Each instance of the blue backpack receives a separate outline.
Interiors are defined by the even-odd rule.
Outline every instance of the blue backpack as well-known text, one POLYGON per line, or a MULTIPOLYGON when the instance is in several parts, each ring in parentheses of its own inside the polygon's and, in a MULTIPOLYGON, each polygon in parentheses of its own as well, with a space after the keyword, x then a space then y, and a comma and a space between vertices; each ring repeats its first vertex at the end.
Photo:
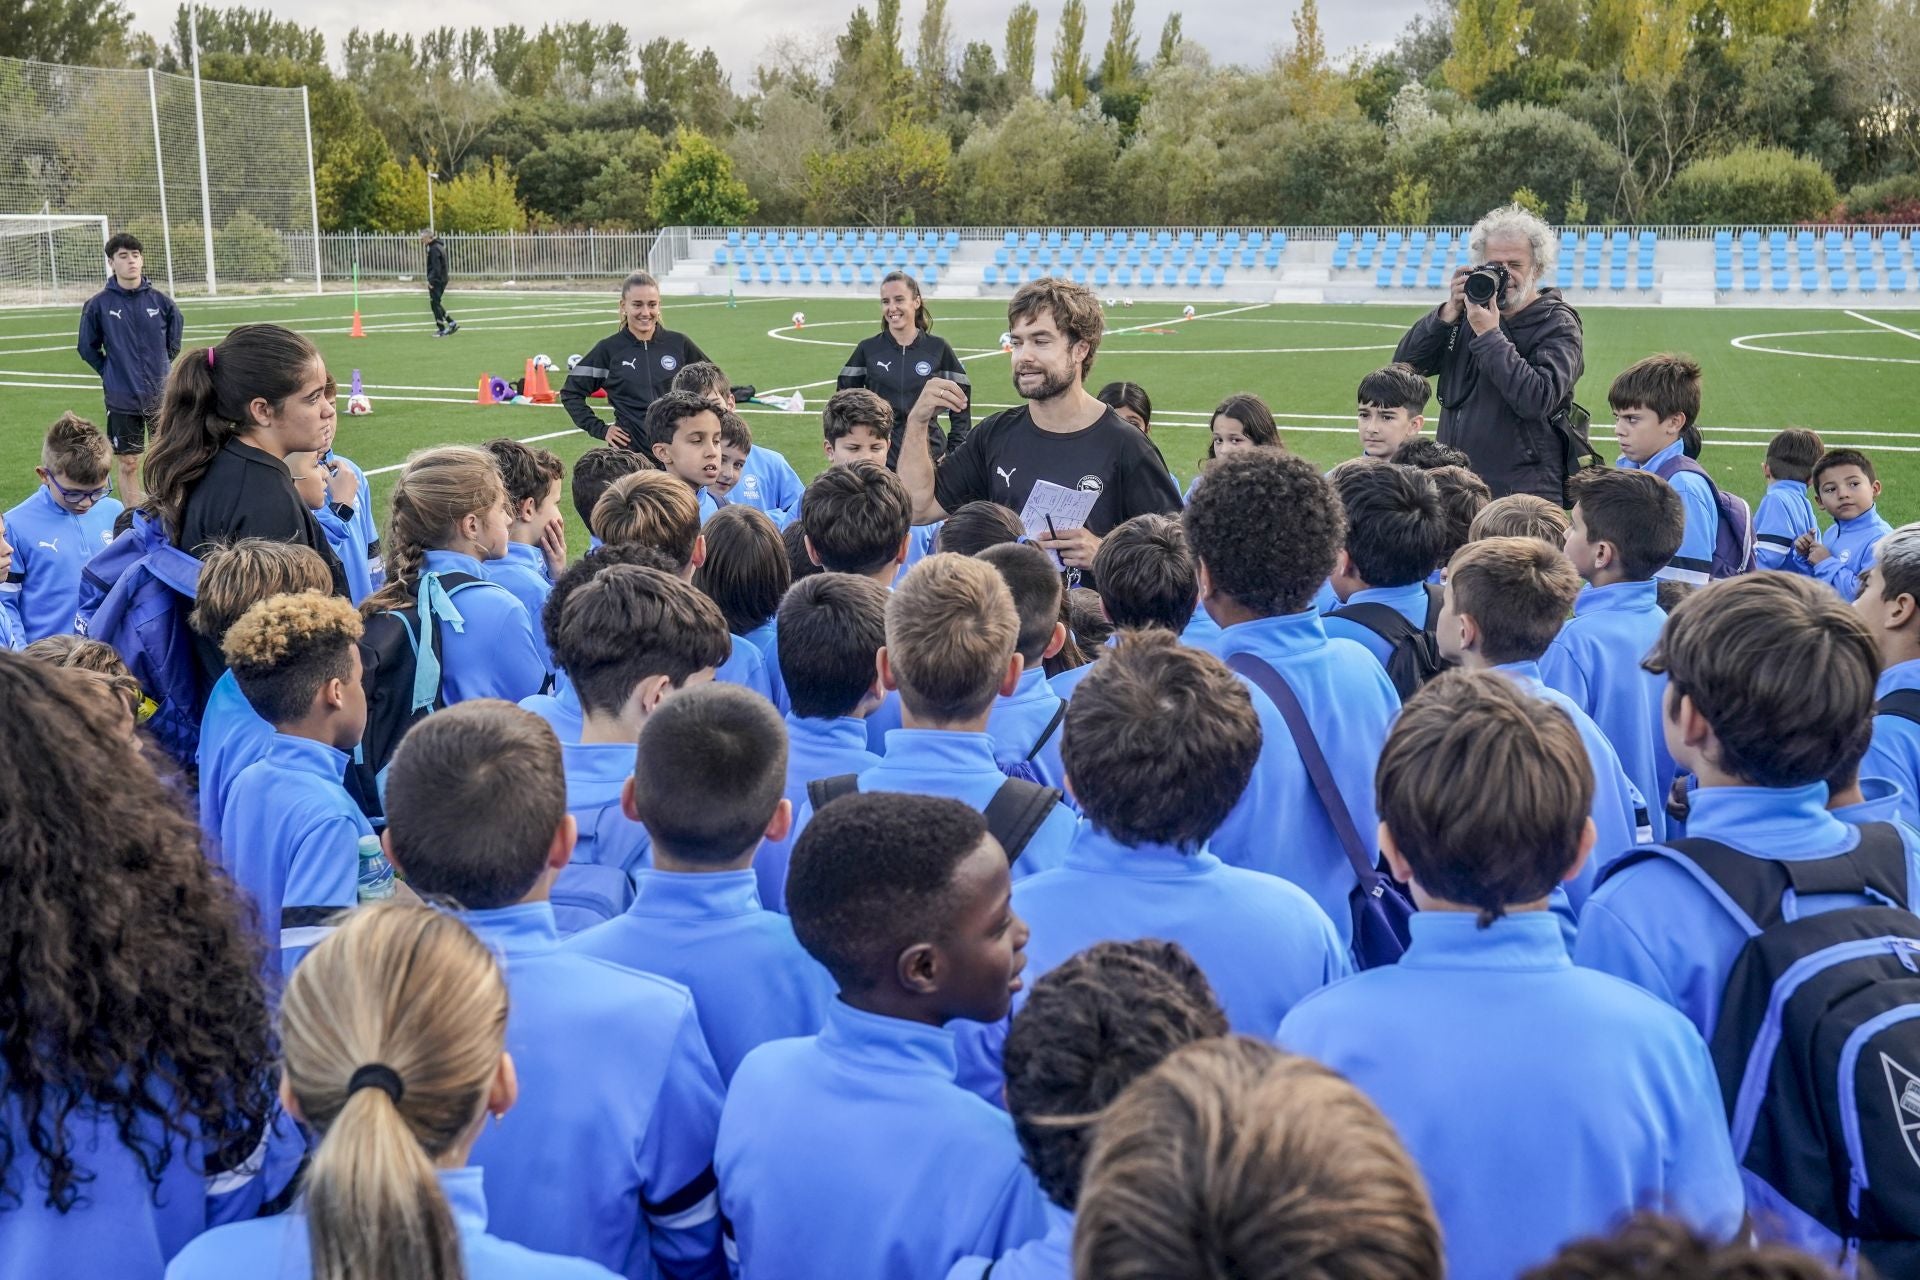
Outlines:
POLYGON ((1720 489, 1705 468, 1682 453, 1653 468, 1653 473, 1670 482, 1675 473, 1684 472, 1699 476, 1707 483, 1714 499, 1718 516, 1709 577, 1714 581, 1750 572, 1753 565, 1753 541, 1751 509, 1743 498, 1720 489))
POLYGON ((144 725, 158 743, 184 770, 195 767, 201 708, 195 638, 186 621, 196 598, 201 561, 171 543, 161 523, 137 512, 130 528, 97 554, 83 570, 82 602, 74 624, 78 633, 112 646, 156 708, 144 725))

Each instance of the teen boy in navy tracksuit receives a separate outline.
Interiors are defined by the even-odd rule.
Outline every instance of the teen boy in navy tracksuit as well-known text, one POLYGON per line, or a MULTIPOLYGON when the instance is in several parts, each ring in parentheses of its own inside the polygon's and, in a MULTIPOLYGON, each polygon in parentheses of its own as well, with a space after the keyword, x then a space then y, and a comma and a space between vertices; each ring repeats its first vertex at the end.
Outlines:
POLYGON ((79 357, 101 376, 108 415, 107 436, 115 454, 122 499, 130 507, 145 501, 138 474, 140 455, 144 452, 172 360, 180 352, 184 321, 174 301, 155 287, 143 274, 143 250, 139 240, 124 231, 111 237, 103 247, 113 278, 83 306, 78 338, 79 357))

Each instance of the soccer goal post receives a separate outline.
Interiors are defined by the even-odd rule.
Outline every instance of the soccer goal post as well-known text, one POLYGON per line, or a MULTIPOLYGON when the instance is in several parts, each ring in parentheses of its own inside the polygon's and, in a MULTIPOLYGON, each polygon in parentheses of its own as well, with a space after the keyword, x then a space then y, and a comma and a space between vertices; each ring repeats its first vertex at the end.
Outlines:
POLYGON ((44 214, 0 214, 0 305, 57 305, 81 303, 101 288, 108 271, 103 251, 108 235, 108 220, 105 215, 44 214))

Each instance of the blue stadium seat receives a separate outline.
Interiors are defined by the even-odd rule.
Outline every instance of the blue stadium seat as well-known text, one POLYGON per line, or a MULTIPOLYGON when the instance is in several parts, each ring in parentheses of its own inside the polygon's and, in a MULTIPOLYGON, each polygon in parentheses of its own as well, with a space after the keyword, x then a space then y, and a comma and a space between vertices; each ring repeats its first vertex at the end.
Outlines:
POLYGON ((1061 247, 1063 243, 1063 239, 1060 231, 1054 230, 1047 233, 1045 239, 1045 243, 1048 248, 1057 249, 1061 247))
POLYGON ((792 284, 794 279, 794 273, 791 266, 782 264, 777 272, 779 283, 784 286, 792 284))
POLYGON ((1078 230, 1068 233, 1066 242, 1068 246, 1077 250, 1086 244, 1086 232, 1078 230))
POLYGON ((1110 268, 1117 266, 1122 258, 1122 248, 1110 244, 1101 251, 1101 263, 1110 268))
POLYGON ((1224 287, 1225 279, 1225 269, 1219 266, 1215 266, 1208 272, 1207 283, 1215 289, 1224 287))
MULTIPOLYGON (((1608 284, 1609 288, 1616 291, 1624 291, 1627 286, 1627 269, 1623 262, 1615 262, 1609 269, 1608 284)), ((1729 272, 1729 280, 1726 288, 1731 288, 1731 278, 1729 272)))
POLYGON ((1380 289, 1386 289, 1392 286, 1393 270, 1390 266, 1382 265, 1375 271, 1375 288, 1380 289))
POLYGON ((1127 248, 1130 242, 1129 234, 1124 231, 1113 231, 1109 243, 1112 247, 1123 249, 1127 248))
POLYGON ((1270 270, 1277 267, 1284 252, 1284 243, 1269 243, 1262 260, 1265 267, 1270 270))
POLYGON ((1160 277, 1160 283, 1166 287, 1173 287, 1177 285, 1179 280, 1179 268, 1169 265, 1162 270, 1160 277))
POLYGON ((1785 231, 1776 230, 1769 233, 1768 238, 1769 249, 1775 251, 1784 251, 1787 244, 1787 237, 1785 231))
POLYGON ((1774 292, 1787 292, 1790 288, 1790 277, 1788 271, 1783 267, 1777 267, 1771 272, 1770 287, 1774 292))
POLYGON ((1410 262, 1400 269, 1399 284, 1401 288, 1412 288, 1416 286, 1418 277, 1418 267, 1410 262))
POLYGON ((1733 286, 1733 277, 1730 269, 1716 269, 1714 277, 1715 290, 1720 291, 1730 291, 1733 286))
POLYGON ((1377 232, 1370 230, 1362 233, 1360 240, 1360 248, 1358 265, 1363 268, 1371 266, 1373 258, 1378 249, 1379 243, 1379 236, 1377 232))
POLYGON ((799 283, 805 285, 812 285, 814 278, 814 270, 812 265, 803 263, 797 269, 797 278, 799 283))
MULTIPOLYGON (((1733 242, 1732 231, 1723 229, 1715 232, 1713 242, 1716 249, 1726 248, 1730 250, 1733 242)), ((1748 231, 1749 235, 1754 234, 1748 231)))
POLYGON ((847 264, 849 259, 848 250, 843 246, 836 245, 831 252, 831 263, 836 266, 843 266, 847 264))
POLYGON ((922 246, 912 251, 911 260, 914 267, 923 270, 931 264, 931 252, 922 246))
POLYGON ((817 246, 809 253, 809 262, 816 267, 826 265, 829 259, 828 250, 823 246, 817 246))
POLYGON ((1034 261, 1034 250, 1023 245, 1015 250, 1013 254, 1013 265, 1024 269, 1034 261))
POLYGON ((850 265, 841 264, 837 269, 838 282, 843 286, 851 286, 855 278, 854 268, 850 265))
POLYGON ((1590 259, 1583 265, 1581 276, 1581 288, 1585 290, 1597 290, 1599 286, 1599 270, 1597 262, 1590 259))
POLYGON ((1571 288, 1574 282, 1574 268, 1569 258, 1564 258, 1557 264, 1555 280, 1555 287, 1564 291, 1571 288))
MULTIPOLYGON (((821 242, 825 247, 831 249, 841 246, 841 235, 838 231, 829 230, 822 233, 821 242)), ((847 232, 848 239, 852 240, 853 232, 847 232)))
POLYGON ((1181 231, 1177 238, 1177 242, 1180 247, 1184 249, 1190 249, 1194 246, 1196 241, 1194 232, 1190 231, 1181 231))
POLYGON ((1143 250, 1137 245, 1127 249, 1125 255, 1125 265, 1129 268, 1137 268, 1141 266, 1143 261, 1143 250))
POLYGON ((1147 253, 1147 263, 1150 267, 1157 268, 1161 266, 1167 261, 1167 249, 1157 245, 1147 253))
POLYGON ((1904 292, 1908 289, 1909 279, 1908 274, 1903 267, 1894 266, 1889 268, 1887 279, 1887 287, 1890 292, 1904 292))
POLYGON ((1844 269, 1836 269, 1829 272, 1829 288, 1835 292, 1845 292, 1850 288, 1849 275, 1844 269))
POLYGON ((1445 271, 1443 264, 1436 261, 1427 267, 1425 275, 1425 287, 1429 289, 1438 289, 1443 287, 1445 271))
POLYGON ((1103 231, 1096 230, 1088 234, 1087 239, 1088 245, 1094 248, 1104 248, 1107 243, 1107 234, 1103 231))
POLYGON ((989 264, 983 270, 983 282, 987 285, 992 286, 999 284, 1000 266, 993 264, 989 264))
POLYGON ((782 234, 780 242, 783 247, 790 249, 800 247, 800 240, 799 233, 792 231, 788 231, 782 234))
POLYGON ((901 239, 898 232, 889 230, 881 235, 880 244, 882 248, 891 251, 900 247, 901 239))
POLYGON ((940 271, 938 267, 930 265, 925 270, 922 282, 926 288, 931 289, 939 285, 940 271))
POLYGON ((957 250, 961 244, 961 238, 958 230, 948 230, 942 238, 942 247, 952 250, 957 250))
POLYGON ((1810 268, 1802 270, 1800 274, 1800 288, 1802 292, 1807 293, 1817 292, 1820 287, 1818 273, 1810 268))
POLYGON ((722 266, 728 265, 730 261, 729 250, 724 246, 720 246, 715 248, 712 260, 715 265, 722 266))
POLYGON ((753 276, 753 268, 744 262, 738 266, 737 277, 738 281, 743 284, 751 283, 753 276))
POLYGON ((1189 288, 1196 288, 1201 284, 1203 277, 1202 269, 1197 266, 1191 266, 1186 269, 1183 277, 1185 285, 1189 288))
POLYGON ((771 284, 773 280, 773 268, 768 265, 761 265, 758 269, 757 275, 759 282, 763 285, 771 284))
MULTIPOLYGON (((1636 277, 1637 287, 1644 292, 1651 292, 1655 285, 1655 277, 1653 269, 1649 266, 1637 268, 1636 277)), ((1755 278, 1757 288, 1757 274, 1755 278)))
POLYGON ((1259 247, 1250 243, 1243 246, 1238 259, 1239 266, 1244 270, 1252 270, 1257 264, 1260 253, 1259 247))
POLYGON ((1857 272, 1857 287, 1860 291, 1869 293, 1878 291, 1880 283, 1876 272, 1869 268, 1857 272))
POLYGON ((1069 278, 1074 284, 1084 286, 1088 283, 1088 273, 1085 268, 1075 266, 1068 274, 1069 278))
POLYGON ((1092 275, 1093 283, 1096 288, 1104 288, 1110 283, 1111 275, 1109 268, 1103 265, 1094 268, 1092 275))
POLYGON ((1153 242, 1156 246, 1163 248, 1171 247, 1173 243, 1173 232, 1162 230, 1154 233, 1153 242))
POLYGON ((954 251, 942 245, 933 255, 933 265, 940 268, 950 267, 954 251))
POLYGON ((1579 241, 1577 233, 1569 230, 1561 232, 1560 241, 1560 254, 1562 258, 1571 258, 1577 251, 1579 241))
MULTIPOLYGON (((1743 271, 1742 280, 1742 287, 1745 292, 1751 293, 1761 291, 1761 275, 1757 269, 1748 269, 1743 271)), ((1646 273, 1650 280, 1650 273, 1646 273)))
POLYGON ((1123 287, 1129 287, 1133 284, 1134 274, 1132 265, 1123 265, 1116 270, 1115 275, 1116 283, 1123 287))
POLYGON ((1585 238, 1585 256, 1590 259, 1596 257, 1604 247, 1605 239, 1605 233, 1598 230, 1588 231, 1585 238))
POLYGON ((1332 266, 1336 269, 1344 269, 1348 266, 1354 245, 1354 234, 1350 231, 1343 231, 1337 234, 1335 247, 1332 257, 1332 266))
POLYGON ((1012 251, 1004 245, 995 249, 992 256, 993 265, 1004 267, 1010 264, 1012 257, 1012 251))
POLYGON ((1220 241, 1219 233, 1212 231, 1208 231, 1201 234, 1199 242, 1203 248, 1211 249, 1218 245, 1220 241))
POLYGON ((1015 232, 1011 231, 1004 232, 1002 243, 1005 247, 1010 248, 1014 247, 1018 243, 1018 238, 1015 232))
POLYGON ((1260 246, 1265 244, 1267 239, 1265 232, 1258 230, 1251 230, 1246 233, 1245 243, 1249 246, 1260 246))
POLYGON ((862 287, 870 288, 876 283, 877 273, 870 264, 859 269, 859 281, 862 287))
POLYGON ((760 232, 756 230, 751 230, 744 233, 743 242, 746 247, 751 248, 759 246, 762 242, 760 232))
POLYGON ((726 242, 729 247, 737 248, 742 246, 742 232, 737 229, 730 229, 726 234, 726 242))
POLYGON ((860 244, 870 252, 879 245, 879 234, 872 230, 868 230, 862 233, 860 244))
POLYGON ((809 230, 803 234, 801 242, 802 246, 808 248, 812 248, 820 245, 820 237, 817 231, 809 230))

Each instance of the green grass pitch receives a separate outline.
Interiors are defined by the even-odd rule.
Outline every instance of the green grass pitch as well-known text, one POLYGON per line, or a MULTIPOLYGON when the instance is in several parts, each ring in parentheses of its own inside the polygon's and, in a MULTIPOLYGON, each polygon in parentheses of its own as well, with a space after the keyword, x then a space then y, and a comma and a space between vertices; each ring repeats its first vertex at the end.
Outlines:
MULTIPOLYGON (((1758 501, 1765 441, 1784 425, 1812 426, 1828 442, 1867 449, 1886 487, 1881 510, 1895 524, 1920 517, 1920 317, 1899 311, 1595 309, 1585 312, 1587 372, 1577 396, 1596 416, 1595 444, 1613 453, 1605 395, 1611 376, 1636 358, 1657 351, 1688 351, 1705 368, 1704 462, 1726 486, 1758 501)), ((345 393, 352 369, 360 369, 375 410, 366 417, 342 417, 337 448, 372 473, 378 503, 409 452, 439 443, 535 437, 569 460, 592 443, 558 408, 473 405, 475 382, 483 372, 516 379, 536 352, 562 362, 618 326, 612 289, 599 293, 467 291, 447 295, 462 332, 446 340, 434 338, 424 291, 363 295, 364 339, 347 336, 352 304, 346 294, 186 302, 187 346, 203 345, 244 321, 273 321, 314 338, 345 393)), ((1229 393, 1256 391, 1274 408, 1288 447, 1325 466, 1357 452, 1351 417, 1358 378, 1386 360, 1420 306, 1256 305, 1195 301, 1195 319, 1182 321, 1180 304, 1156 301, 1113 309, 1089 386, 1126 378, 1147 387, 1156 407, 1153 437, 1184 484, 1204 451, 1209 410, 1229 393)), ((817 411, 854 341, 881 328, 876 300, 667 298, 664 323, 693 337, 737 381, 770 391, 800 390, 810 407, 798 415, 748 407, 757 442, 781 450, 805 477, 822 465, 817 411)), ((99 383, 74 352, 77 307, 0 311, 0 510, 29 493, 42 432, 63 409, 105 422, 99 383)), ((1013 400, 1006 358, 996 346, 1006 320, 1002 302, 977 299, 932 303, 936 327, 970 363, 978 415, 1013 400)), ((570 547, 583 550, 586 536, 569 511, 570 547)))

